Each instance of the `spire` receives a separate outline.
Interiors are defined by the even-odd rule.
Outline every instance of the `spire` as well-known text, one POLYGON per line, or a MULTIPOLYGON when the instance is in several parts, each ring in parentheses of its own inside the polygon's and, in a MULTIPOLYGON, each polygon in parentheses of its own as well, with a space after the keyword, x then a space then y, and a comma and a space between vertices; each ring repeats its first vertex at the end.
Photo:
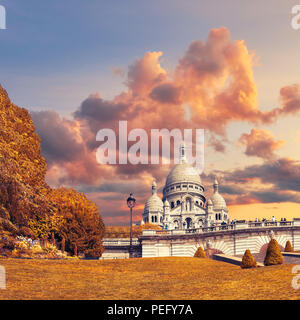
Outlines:
POLYGON ((180 146, 180 161, 181 165, 182 163, 186 163, 185 147, 185 144, 183 140, 180 146))
POLYGON ((219 184, 217 179, 216 177, 213 185, 214 189, 214 193, 218 193, 219 189, 219 184))
POLYGON ((157 193, 157 185, 155 179, 152 184, 152 193, 153 195, 157 193))

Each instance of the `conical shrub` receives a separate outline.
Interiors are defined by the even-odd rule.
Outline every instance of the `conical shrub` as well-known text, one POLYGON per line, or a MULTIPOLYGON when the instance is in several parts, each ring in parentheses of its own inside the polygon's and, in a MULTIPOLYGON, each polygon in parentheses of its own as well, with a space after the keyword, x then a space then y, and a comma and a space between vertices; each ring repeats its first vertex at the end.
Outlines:
POLYGON ((290 241, 287 241, 286 244, 284 252, 293 252, 294 251, 293 246, 292 246, 290 241))
POLYGON ((197 249, 197 250, 194 255, 194 257, 202 258, 206 258, 206 256, 205 252, 201 246, 197 249))
POLYGON ((253 268, 257 267, 257 264, 254 258, 249 249, 247 249, 244 254, 243 258, 242 259, 241 268, 245 269, 248 268, 253 268))
POLYGON ((266 266, 282 264, 283 262, 283 258, 278 242, 274 239, 272 239, 269 243, 266 254, 265 258, 264 263, 266 266))

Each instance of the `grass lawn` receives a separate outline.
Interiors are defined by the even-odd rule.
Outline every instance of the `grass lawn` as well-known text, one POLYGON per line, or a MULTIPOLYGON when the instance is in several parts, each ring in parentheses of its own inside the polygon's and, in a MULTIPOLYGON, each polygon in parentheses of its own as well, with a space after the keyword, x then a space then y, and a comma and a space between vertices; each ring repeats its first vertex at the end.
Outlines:
POLYGON ((0 264, 6 268, 7 280, 7 290, 0 290, 0 299, 85 299, 122 299, 127 300, 154 299, 161 300, 168 299, 175 300, 194 299, 198 300, 207 299, 300 299, 300 290, 296 291, 291 286, 292 277, 296 275, 291 273, 293 265, 283 265, 244 270, 237 266, 207 259, 169 257, 171 258, 158 258, 100 261, 72 260, 34 260, 0 259, 0 264))

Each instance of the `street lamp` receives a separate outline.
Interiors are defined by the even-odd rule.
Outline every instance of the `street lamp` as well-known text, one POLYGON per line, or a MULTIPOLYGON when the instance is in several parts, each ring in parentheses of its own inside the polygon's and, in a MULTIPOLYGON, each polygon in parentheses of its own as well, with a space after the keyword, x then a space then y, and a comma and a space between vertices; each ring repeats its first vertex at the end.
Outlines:
POLYGON ((136 199, 134 198, 132 193, 130 193, 130 195, 128 199, 127 200, 127 205, 129 209, 130 207, 130 242, 129 257, 133 256, 132 255, 132 210, 136 203, 136 199))

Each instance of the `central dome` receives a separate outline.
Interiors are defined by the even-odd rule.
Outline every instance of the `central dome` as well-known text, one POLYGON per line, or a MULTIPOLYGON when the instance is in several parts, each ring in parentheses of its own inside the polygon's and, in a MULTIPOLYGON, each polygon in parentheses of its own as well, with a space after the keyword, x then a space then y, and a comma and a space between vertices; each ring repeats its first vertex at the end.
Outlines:
POLYGON ((179 164, 174 167, 169 174, 166 180, 166 186, 168 186, 175 183, 185 182, 189 182, 198 184, 202 185, 201 179, 199 174, 194 167, 189 164, 184 162, 184 163, 179 164))

